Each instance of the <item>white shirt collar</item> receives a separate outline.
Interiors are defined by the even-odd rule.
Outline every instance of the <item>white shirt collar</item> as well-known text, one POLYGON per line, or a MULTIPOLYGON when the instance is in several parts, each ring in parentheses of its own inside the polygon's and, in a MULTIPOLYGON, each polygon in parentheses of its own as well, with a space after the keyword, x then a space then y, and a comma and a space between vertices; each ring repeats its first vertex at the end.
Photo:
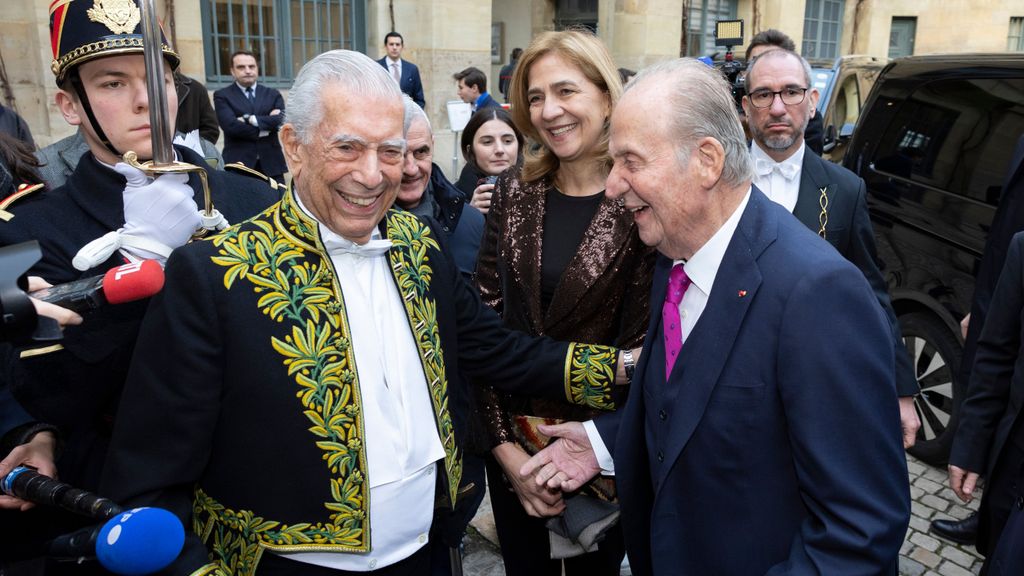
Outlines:
MULTIPOLYGON (((806 148, 807 147, 802 141, 800 146, 796 152, 778 164, 783 164, 794 165, 799 169, 802 165, 806 148)), ((761 159, 774 163, 776 163, 758 144, 755 139, 751 146, 751 156, 754 161, 761 159)))
POLYGON ((237 82, 235 82, 235 85, 241 90, 243 94, 246 94, 248 89, 250 88, 252 89, 254 94, 255 94, 256 89, 258 82, 253 84, 252 86, 248 88, 244 87, 240 84, 237 82))
POLYGON ((751 158, 755 171, 753 182, 770 200, 782 206, 788 211, 792 213, 799 199, 802 167, 806 146, 802 143, 796 152, 781 162, 776 162, 754 141, 750 149, 751 158), (762 166, 771 168, 767 174, 762 170, 762 166), (784 173, 792 174, 791 178, 783 177, 784 173))
MULTIPOLYGON (((706 243, 697 250, 689 260, 684 263, 684 269, 691 282, 705 294, 709 295, 722 260, 750 198, 751 191, 749 187, 741 202, 727 220, 706 243)), ((683 262, 678 259, 675 263, 683 262)))

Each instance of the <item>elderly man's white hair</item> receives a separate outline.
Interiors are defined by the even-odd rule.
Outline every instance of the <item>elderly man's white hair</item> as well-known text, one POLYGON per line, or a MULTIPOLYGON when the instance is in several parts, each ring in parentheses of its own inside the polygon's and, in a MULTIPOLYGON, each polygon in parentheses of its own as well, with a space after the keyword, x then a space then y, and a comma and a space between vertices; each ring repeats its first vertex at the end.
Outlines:
POLYGON ((414 102, 410 96, 403 94, 404 114, 404 121, 403 128, 406 136, 412 123, 417 119, 421 119, 426 125, 429 133, 433 134, 430 122, 424 110, 419 105, 414 102))
POLYGON ((643 70, 624 89, 624 95, 637 89, 657 90, 667 96, 666 108, 670 113, 667 120, 673 139, 679 147, 680 161, 684 162, 692 151, 692 144, 702 137, 713 137, 725 148, 725 162, 722 175, 723 182, 735 186, 754 177, 747 143, 730 89, 724 77, 720 72, 693 58, 681 58, 657 64, 643 70))
POLYGON ((336 83, 347 89, 350 93, 385 98, 394 98, 397 103, 403 96, 398 86, 381 65, 362 53, 346 50, 333 50, 318 55, 303 66, 296 77, 288 96, 287 121, 292 124, 300 140, 305 144, 309 144, 315 128, 323 118, 323 106, 322 89, 326 84, 336 83))

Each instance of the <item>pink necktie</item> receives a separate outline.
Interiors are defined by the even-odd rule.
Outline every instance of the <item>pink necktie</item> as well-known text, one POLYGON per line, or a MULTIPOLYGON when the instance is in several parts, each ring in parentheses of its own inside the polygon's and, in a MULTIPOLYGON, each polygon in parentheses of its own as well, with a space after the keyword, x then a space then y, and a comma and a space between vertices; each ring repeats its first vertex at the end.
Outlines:
POLYGON ((690 284, 690 280, 686 274, 681 263, 675 265, 671 271, 668 283, 668 287, 662 311, 662 315, 665 350, 665 368, 666 380, 668 380, 682 345, 681 323, 679 305, 685 292, 690 284))
POLYGON ((399 73, 398 64, 393 62, 391 65, 393 77, 396 82, 400 84, 400 77, 399 73))

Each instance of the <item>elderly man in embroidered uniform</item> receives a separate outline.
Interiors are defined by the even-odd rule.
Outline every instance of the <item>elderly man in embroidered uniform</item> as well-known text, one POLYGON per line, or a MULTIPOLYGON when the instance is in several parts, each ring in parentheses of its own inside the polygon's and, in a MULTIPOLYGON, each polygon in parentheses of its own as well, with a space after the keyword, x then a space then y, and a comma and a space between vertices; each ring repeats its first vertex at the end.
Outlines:
MULTIPOLYGON (((199 174, 169 174, 153 179, 121 161, 121 154, 134 150, 141 161, 152 158, 147 80, 143 52, 139 8, 133 0, 116 3, 93 0, 55 0, 51 6, 50 22, 54 53, 53 69, 57 84, 56 105, 68 122, 79 127, 89 147, 64 186, 14 198, 0 203, 10 216, 0 219, 0 246, 38 239, 42 248, 42 259, 28 272, 56 285, 105 273, 131 259, 160 258, 189 240, 200 222, 199 208, 204 203, 199 174)), ((33 417, 59 427, 66 445, 56 467, 62 480, 90 491, 97 488, 120 393, 147 301, 105 307, 85 315, 81 325, 67 328, 63 341, 55 345, 1 350, 0 391, 13 394, 33 417)), ((267 185, 250 178, 209 170, 208 177, 215 206, 229 222, 240 222, 261 211, 279 198, 267 185)), ((38 516, 48 512, 39 507, 13 521, 3 518, 0 525, 16 527, 17 532, 39 535, 27 523, 37 520, 40 530, 56 528, 56 522, 38 516)), ((168 94, 175 94, 172 73, 180 58, 164 41, 162 51, 167 67, 164 80, 168 94)), ((205 167, 205 159, 187 148, 175 147, 176 156, 186 162, 205 167)), ((174 125, 177 101, 170 98, 168 120, 174 125)), ((59 520, 72 518, 63 513, 59 520)), ((0 557, 11 558, 4 550, 0 557)))
POLYGON ((624 381, 625 368, 615 349, 532 338, 507 330, 464 281, 436 222, 391 209, 400 188, 405 147, 401 90, 380 66, 360 53, 339 50, 322 54, 303 66, 290 93, 291 113, 280 134, 293 181, 291 190, 270 210, 213 238, 176 251, 168 261, 166 287, 149 309, 120 410, 147 416, 118 420, 103 484, 104 493, 127 504, 159 505, 177 511, 195 530, 169 574, 340 574, 363 572, 416 575, 429 573, 426 544, 436 508, 448 509, 470 488, 461 482, 468 391, 454 375, 460 372, 504 389, 561 397, 596 407, 611 407, 615 376, 624 381))

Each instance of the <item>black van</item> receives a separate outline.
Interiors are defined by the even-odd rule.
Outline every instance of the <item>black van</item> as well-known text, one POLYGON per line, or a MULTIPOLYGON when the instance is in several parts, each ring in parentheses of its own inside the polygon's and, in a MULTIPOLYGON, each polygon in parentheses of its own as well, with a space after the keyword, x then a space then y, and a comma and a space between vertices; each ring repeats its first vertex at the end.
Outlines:
POLYGON ((1024 132, 1024 54, 958 54, 908 57, 894 60, 883 70, 870 93, 843 160, 843 165, 864 177, 883 275, 885 273, 907 347, 913 357, 922 392, 916 405, 923 424, 917 445, 910 453, 935 465, 946 462, 966 385, 958 376, 962 345, 959 322, 970 310, 974 280, 1014 147, 1024 132))

